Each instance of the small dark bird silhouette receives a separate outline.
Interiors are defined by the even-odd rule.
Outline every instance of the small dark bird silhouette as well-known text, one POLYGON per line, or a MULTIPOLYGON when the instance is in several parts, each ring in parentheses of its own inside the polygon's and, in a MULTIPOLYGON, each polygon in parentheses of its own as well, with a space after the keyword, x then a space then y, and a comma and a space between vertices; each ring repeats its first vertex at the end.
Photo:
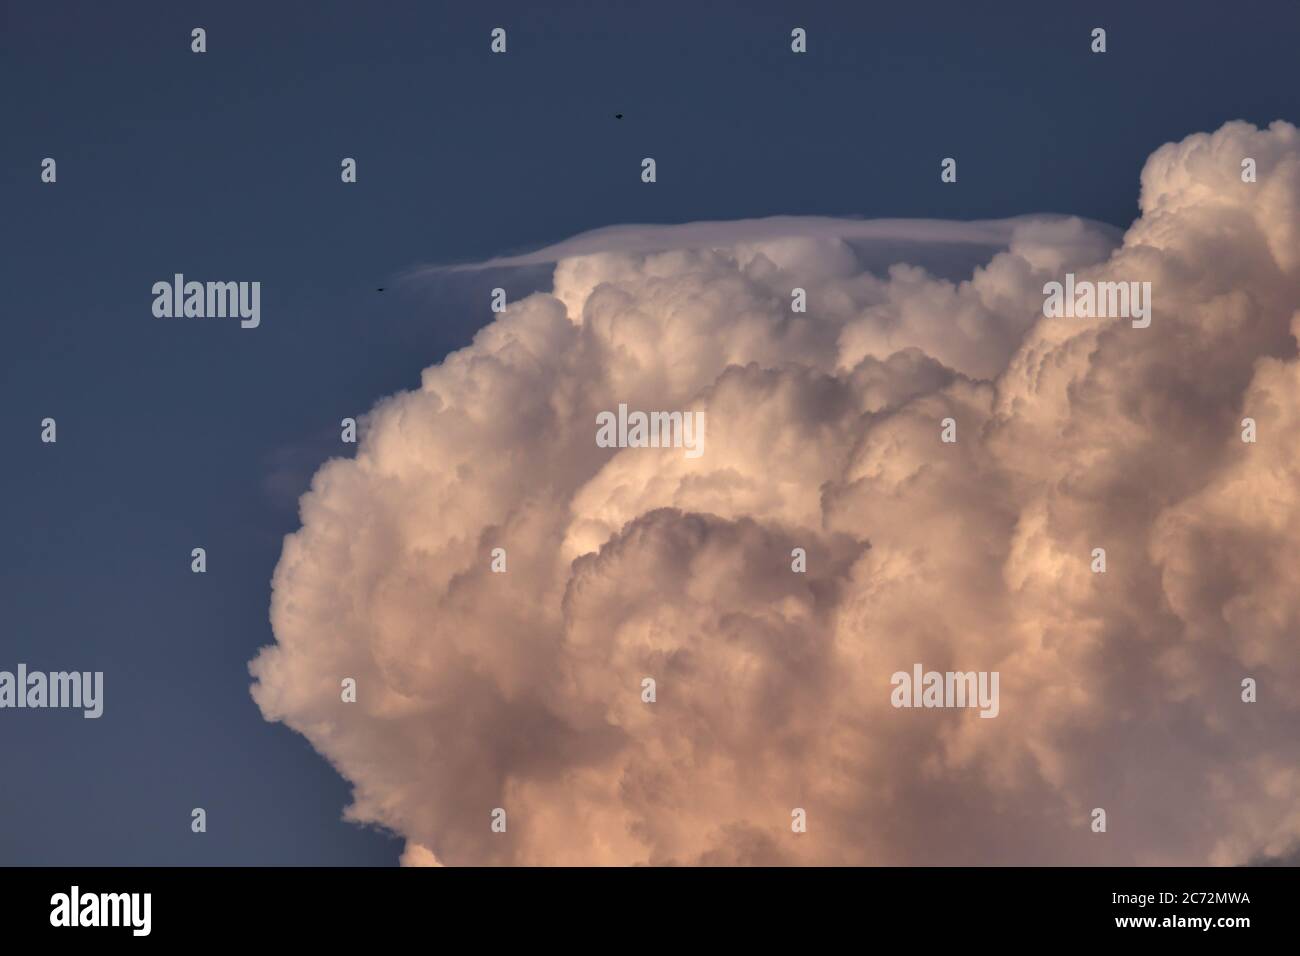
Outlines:
POLYGON ((622 113, 615 113, 615 118, 620 120, 624 117, 622 113))
POLYGON ((383 287, 380 287, 376 290, 381 293, 385 291, 383 287))

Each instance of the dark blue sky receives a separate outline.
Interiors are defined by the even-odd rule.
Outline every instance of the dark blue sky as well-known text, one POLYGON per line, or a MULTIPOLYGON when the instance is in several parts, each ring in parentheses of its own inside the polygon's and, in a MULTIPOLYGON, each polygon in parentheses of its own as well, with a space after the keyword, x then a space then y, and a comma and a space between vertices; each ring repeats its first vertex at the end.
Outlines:
POLYGON ((105 715, 95 722, 70 711, 0 710, 0 864, 393 864, 400 842, 340 821, 349 789, 300 736, 262 719, 248 692, 247 662, 272 636, 267 618, 270 579, 283 536, 297 527, 296 501, 318 463, 339 451, 337 421, 404 387, 489 319, 486 275, 416 289, 394 278, 414 264, 488 258, 611 224, 806 214, 973 219, 1060 211, 1127 225, 1135 215, 1139 170, 1154 147, 1235 120, 1300 119, 1300 8, 1291 3, 615 3, 46 3, 3 3, 0 145, 4 323, 0 327, 0 530, 0 669, 104 670, 105 715), (262 325, 153 319, 151 285, 178 271, 197 279, 262 281, 262 325), (939 183, 941 157, 959 158, 959 184, 939 183), (808 29, 808 55, 789 53, 791 27, 808 29), (509 53, 489 54, 489 30, 507 28, 509 53), (1089 53, 1091 27, 1108 29, 1108 54, 1089 53), (359 160, 359 183, 340 183, 341 157, 359 160), (657 158, 658 183, 639 182, 641 157, 657 158), (209 53, 190 53, 192 27, 207 28, 209 53), (190 833, 190 808, 208 810, 208 833, 190 833), (190 550, 207 548, 209 573, 191 574, 190 550), (40 420, 58 420, 58 444, 40 443, 40 420), (58 184, 40 183, 40 161, 58 160, 58 184))

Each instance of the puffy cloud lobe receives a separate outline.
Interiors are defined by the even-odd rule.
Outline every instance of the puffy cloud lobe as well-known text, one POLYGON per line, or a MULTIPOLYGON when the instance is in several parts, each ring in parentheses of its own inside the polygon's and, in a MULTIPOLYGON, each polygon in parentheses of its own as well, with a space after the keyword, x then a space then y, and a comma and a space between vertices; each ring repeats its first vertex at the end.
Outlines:
POLYGON ((1294 126, 1233 124, 1158 149, 1142 172, 1141 216, 1122 238, 1084 221, 1028 218, 978 226, 999 245, 960 282, 907 262, 868 270, 858 238, 962 242, 963 224, 794 223, 701 224, 685 233, 608 231, 568 243, 556 264, 552 291, 515 302, 465 348, 425 371, 420 389, 384 400, 366 418, 357 458, 326 463, 301 501, 302 529, 288 538, 273 581, 273 644, 250 665, 262 713, 303 733, 355 787, 348 818, 388 827, 407 838, 404 864, 989 863, 1227 864, 1285 857, 1298 840, 1300 576, 1293 543, 1300 538, 1300 139, 1294 126), (934 670, 999 670, 1000 713, 892 708, 890 676, 917 661, 934 670), (1043 285, 1070 270, 1082 280, 1152 282, 1153 321, 1042 318, 1043 285), (704 455, 690 460, 678 449, 596 447, 596 414, 618 408, 708 413, 704 455), (357 678, 358 703, 339 702, 341 678, 357 678), (1240 159, 1257 159, 1259 183, 1240 182, 1240 159), (1259 442, 1240 442, 1240 419, 1257 419, 1259 442), (1090 810, 1107 809, 1109 833, 1090 832, 1090 810), (790 312, 793 287, 808 290, 808 314, 790 312), (1258 681, 1259 703, 1241 703, 1240 680, 1258 681), (1107 574, 1090 572, 1092 548, 1107 549, 1107 574), (508 572, 491 573, 492 548, 507 549, 508 572), (941 420, 957 421, 958 442, 939 442, 941 420), (793 808, 807 810, 808 833, 791 833, 793 808), (794 547, 808 552, 807 574, 790 571, 794 547), (507 833, 489 829, 495 807, 507 810, 507 833), (656 679, 657 701, 641 701, 642 678, 656 679))

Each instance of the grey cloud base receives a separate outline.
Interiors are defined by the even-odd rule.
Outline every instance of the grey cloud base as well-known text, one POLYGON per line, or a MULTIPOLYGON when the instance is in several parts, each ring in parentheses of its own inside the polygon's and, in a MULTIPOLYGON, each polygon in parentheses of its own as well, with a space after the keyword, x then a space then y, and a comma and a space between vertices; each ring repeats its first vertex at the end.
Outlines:
POLYGON ((348 818, 396 830, 411 864, 1234 864, 1286 855, 1300 837, 1300 561, 1300 362, 1300 133, 1284 122, 1263 130, 1238 122, 1160 148, 1142 170, 1140 217, 1122 238, 1079 219, 1012 219, 982 266, 957 283, 905 262, 868 272, 850 241, 862 223, 786 236, 709 225, 708 240, 651 252, 642 240, 560 250, 551 293, 522 299, 408 391, 381 401, 365 419, 357 458, 326 462, 301 501, 302 529, 287 539, 274 577, 271 616, 276 641, 250 664, 261 712, 303 734, 355 787, 348 818), (988 721, 967 710, 894 710, 889 676, 917 662, 939 670, 999 670, 1001 712, 988 721), (707 447, 698 460, 671 449, 598 449, 595 415, 619 406, 707 411, 707 447), (1152 327, 1111 319, 1043 319, 1043 285, 1069 271, 1088 281, 1151 281, 1152 327), (1259 183, 1240 182, 1241 158, 1257 159, 1259 183), (791 313, 791 288, 807 289, 809 313, 791 313), (1258 681, 1259 703, 1241 702, 1242 678, 1258 681), (357 679, 357 703, 340 702, 342 678, 357 679), (1258 443, 1240 441, 1244 416, 1258 421, 1258 443), (790 571, 792 548, 807 550, 807 574, 790 571), (492 574, 490 552, 507 549, 508 572, 492 574), (942 419, 957 421, 957 443, 940 443, 942 419), (1095 547, 1107 549, 1107 573, 1089 570, 1095 547), (1090 831, 1094 807, 1107 810, 1108 832, 1090 831), (807 833, 790 832, 794 807, 807 811, 807 833), (507 810, 508 832, 491 832, 491 811, 507 810), (656 679, 657 701, 641 701, 642 678, 656 679))

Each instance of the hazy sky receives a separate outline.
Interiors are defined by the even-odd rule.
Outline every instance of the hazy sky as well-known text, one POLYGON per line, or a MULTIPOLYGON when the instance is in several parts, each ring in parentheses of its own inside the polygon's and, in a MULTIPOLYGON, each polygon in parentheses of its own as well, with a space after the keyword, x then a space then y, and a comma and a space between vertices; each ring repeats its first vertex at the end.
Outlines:
MULTIPOLYGON (((1241 118, 1257 125, 1300 116, 1293 50, 1300 12, 1275 3, 1150 5, 869 5, 665 4, 566 3, 559 14, 529 4, 467 5, 242 4, 5 4, 2 12, 4 308, 0 369, 3 447, 0 666, 105 671, 105 717, 91 722, 69 712, 0 711, 0 862, 17 864, 394 863, 403 842, 340 820, 350 787, 303 738, 264 718, 249 694, 248 661, 273 640, 268 614, 271 577, 313 471, 338 449, 337 422, 404 388, 491 318, 482 276, 403 284, 397 277, 413 268, 514 254, 608 225, 745 219, 776 215, 988 220, 1028 213, 1067 213, 1125 228, 1135 217, 1142 164, 1161 144, 1241 118), (261 280, 262 327, 154 320, 149 287, 176 272, 203 279, 261 280), (497 25, 509 30, 509 54, 491 56, 488 32, 497 25), (959 184, 939 184, 938 160, 959 156, 959 184), (809 54, 789 54, 790 27, 809 30, 809 54), (1088 30, 1106 26, 1110 52, 1090 55, 1088 30), (339 183, 341 157, 358 158, 359 183, 339 183), (39 443, 39 421, 58 419, 58 445, 39 443), (208 834, 190 834, 190 808, 207 809, 208 834), (658 159, 658 183, 639 182, 641 157, 658 159), (58 159, 57 185, 39 182, 41 158, 58 159), (190 573, 190 549, 207 548, 208 574, 190 573), (192 27, 206 27, 209 53, 190 53, 192 27)), ((507 281, 512 297, 550 280, 533 271, 507 281)))

